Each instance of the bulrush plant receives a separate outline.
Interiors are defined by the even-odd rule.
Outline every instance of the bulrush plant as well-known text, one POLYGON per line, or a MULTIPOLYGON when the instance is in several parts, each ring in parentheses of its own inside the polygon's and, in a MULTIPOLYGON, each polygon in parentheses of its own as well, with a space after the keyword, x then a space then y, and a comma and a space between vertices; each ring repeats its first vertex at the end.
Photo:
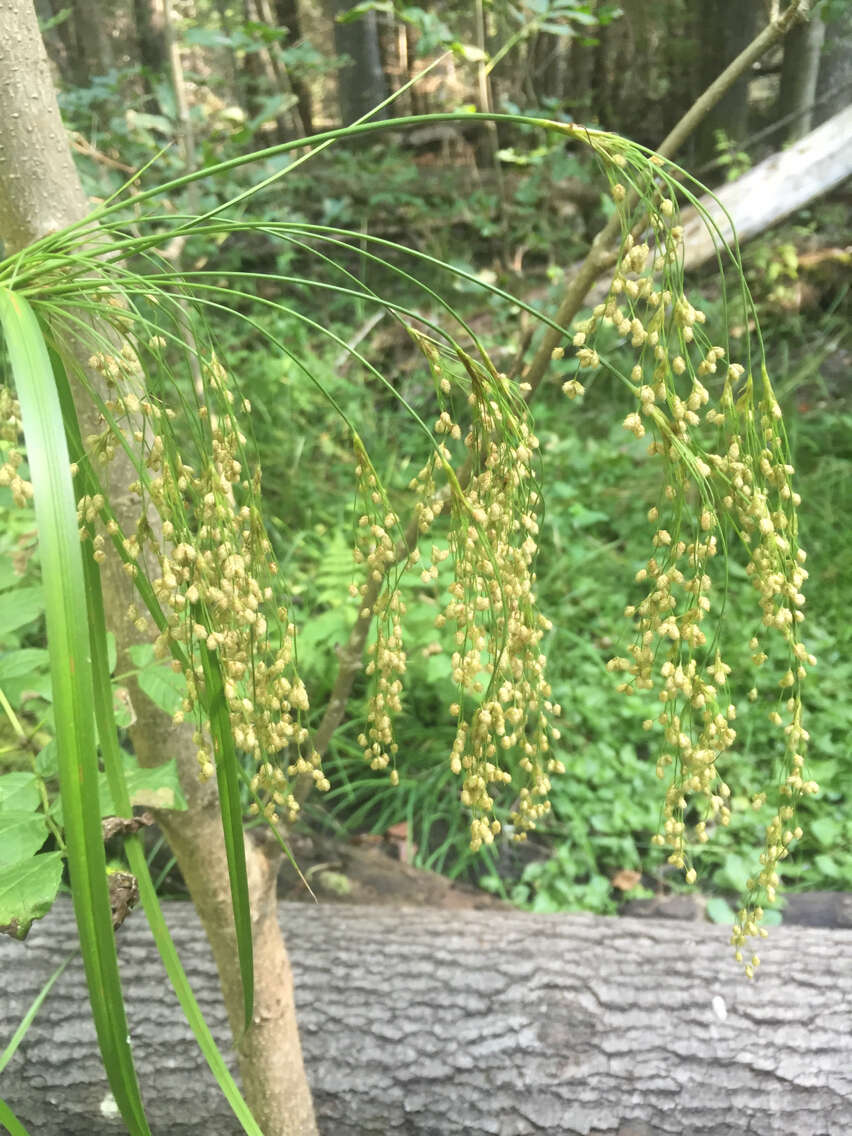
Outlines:
MULTIPOLYGON (((365 761, 396 783, 404 759, 395 742, 395 719, 405 710, 406 614, 400 583, 408 572, 431 584, 448 557, 454 573, 436 623, 458 693, 447 711, 457 730, 448 758, 476 849, 502 836, 521 839, 548 813, 550 780, 563 772, 559 705, 552 701, 543 646, 551 619, 571 619, 570 612, 539 612, 535 570, 544 497, 530 399, 541 376, 502 374, 463 319, 423 284, 424 307, 446 316, 442 326, 369 289, 333 260, 342 243, 412 286, 424 257, 378 240, 337 228, 232 219, 251 193, 197 218, 156 211, 158 198, 252 160, 244 157, 153 190, 119 195, 76 224, 48 234, 0 262, 0 315, 12 386, 2 390, 2 481, 21 505, 35 499, 45 585, 64 825, 58 852, 41 853, 20 864, 21 880, 38 860, 38 889, 18 888, 19 910, 4 897, 1 921, 21 928, 48 910, 67 862, 98 1034, 113 1093, 130 1132, 148 1132, 127 1034, 108 897, 97 785, 102 762, 117 814, 130 817, 131 803, 116 737, 100 570, 113 557, 136 591, 123 616, 181 682, 174 723, 192 726, 199 782, 215 782, 224 834, 241 983, 241 1012, 230 1014, 238 1049, 254 1020, 253 916, 243 833, 244 812, 261 819, 281 846, 307 792, 329 789, 321 758, 357 671, 366 671, 370 699, 359 739, 365 761), (216 317, 240 311, 259 345, 287 356, 345 423, 354 452, 353 601, 359 608, 326 718, 315 733, 309 727, 310 694, 299 673, 299 622, 264 523, 261 468, 252 437, 251 399, 215 338, 216 317), (344 347, 412 420, 422 445, 415 476, 399 484, 372 460, 365 435, 275 331, 281 313, 344 347), (421 405, 412 406, 367 359, 295 304, 267 298, 313 289, 380 306, 407 328, 427 379, 421 405), (226 286, 214 272, 177 272, 155 252, 176 237, 221 237, 239 228, 258 230, 317 258, 317 277, 268 275, 260 299, 238 274, 226 286), (116 462, 133 471, 120 503, 111 490, 116 462), (496 803, 510 805, 503 833, 496 803)), ((582 397, 587 376, 609 367, 627 388, 625 429, 647 441, 664 472, 661 496, 649 511, 651 555, 636 580, 644 594, 626 612, 637 637, 625 656, 609 663, 625 692, 646 691, 653 706, 643 727, 657 736, 657 773, 664 783, 660 842, 689 884, 697 879, 691 851, 730 819, 738 764, 736 689, 777 724, 784 757, 778 778, 751 802, 757 809, 770 799, 776 812, 732 938, 749 977, 759 961, 748 946, 778 885, 777 867, 799 837, 796 802, 817 789, 803 771, 802 681, 814 661, 801 640, 805 554, 797 545, 796 505, 781 416, 760 351, 734 360, 725 326, 713 330, 684 292, 678 200, 696 201, 695 183, 669 162, 613 135, 540 119, 507 116, 507 121, 561 134, 594 150, 607 177, 622 236, 608 296, 573 327, 547 320, 569 399, 582 397), (730 628, 725 621, 726 560, 741 544, 755 595, 755 626, 730 628), (734 675, 725 660, 730 637, 748 635, 756 677, 734 675), (603 329, 636 354, 626 371, 596 338, 603 329)), ((165 926, 141 845, 129 834, 126 851, 169 974, 205 1055, 247 1132, 260 1132, 201 1019, 165 926)), ((389 128, 384 121, 266 150, 263 157, 389 128)), ((430 116, 393 121, 397 131, 430 116)), ((739 260, 720 238, 720 255, 739 260)))

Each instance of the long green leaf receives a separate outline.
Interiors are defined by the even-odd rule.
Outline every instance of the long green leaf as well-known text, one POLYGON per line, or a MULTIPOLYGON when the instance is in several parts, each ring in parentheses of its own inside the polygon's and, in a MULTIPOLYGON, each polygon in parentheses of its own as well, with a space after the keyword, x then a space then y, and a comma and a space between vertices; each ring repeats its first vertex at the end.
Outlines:
POLYGON ((14 1055, 40 1008, 54 984, 64 971, 74 956, 73 952, 65 959, 48 979, 25 1014, 19 1025, 0 1057, 0 1074, 14 1055))
POLYGON ((44 582, 46 619, 56 724, 58 759, 70 878, 76 919, 95 1026, 107 1076, 119 1110, 133 1135, 150 1136, 132 1058, 116 954, 97 789, 98 772, 87 608, 75 500, 62 415, 48 353, 34 313, 24 298, 0 287, 0 318, 18 394, 32 480, 44 582))
POLYGON ((243 992, 245 1029, 250 1027, 253 1009, 254 977, 251 918, 247 879, 241 803, 236 755, 218 659, 214 652, 208 650, 206 644, 201 644, 201 655, 206 685, 207 707, 214 748, 219 795, 229 874, 243 992))
MULTIPOLYGON (((132 871, 137 879, 142 904, 166 971, 197 1042, 216 1080, 248 1136, 263 1136, 235 1082, 197 1004, 165 921, 141 842, 136 836, 127 836, 124 842, 124 849, 132 871)), ((114 720, 105 620, 98 567, 90 554, 83 557, 89 605, 96 717, 103 761, 112 796, 118 815, 131 816, 132 812, 114 720)))
MULTIPOLYGON (((237 760, 218 659, 202 643, 201 652, 206 684, 204 703, 207 710, 216 757, 217 776, 237 941, 238 956, 244 999, 244 1028, 249 1028, 253 1009, 254 975, 251 919, 246 866, 237 760)), ((93 495, 101 490, 96 477, 85 456, 65 371, 60 359, 54 354, 53 365, 65 419, 65 427, 88 492, 93 495)), ((90 601, 94 606, 100 593, 99 581, 91 581, 90 601)), ((204 622, 204 612, 198 611, 198 622, 204 622)), ((143 579, 140 575, 136 580, 138 586, 143 579)), ((120 798, 113 798, 118 807, 120 798)))
POLYGON ((0 1126, 4 1127, 9 1136, 30 1136, 27 1130, 20 1122, 6 1103, 0 1098, 0 1126))

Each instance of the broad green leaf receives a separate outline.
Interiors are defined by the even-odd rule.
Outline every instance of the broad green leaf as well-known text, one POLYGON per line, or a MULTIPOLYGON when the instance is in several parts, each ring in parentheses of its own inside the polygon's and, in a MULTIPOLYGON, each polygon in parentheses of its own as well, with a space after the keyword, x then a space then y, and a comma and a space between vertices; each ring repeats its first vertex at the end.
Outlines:
POLYGON ((5 810, 0 813, 0 866, 5 866, 35 855, 47 839, 48 831, 44 816, 31 812, 5 810))
POLYGON ((25 648, 5 653, 0 657, 0 682, 13 678, 20 678, 36 672, 45 671, 49 663, 49 656, 46 650, 38 648, 25 648))
MULTIPOLYGON (((99 772, 97 783, 100 817, 115 816, 130 816, 132 807, 186 810, 187 804, 181 789, 175 759, 165 762, 161 765, 150 769, 141 767, 133 755, 120 750, 123 781, 123 792, 128 794, 129 805, 125 807, 120 799, 117 800, 110 786, 110 775, 106 772, 99 772)), ((61 828, 64 824, 64 812, 61 797, 51 803, 50 815, 61 828)))
POLYGON ((751 866, 744 856, 732 852, 726 855, 723 866, 714 873, 714 879, 716 883, 741 893, 747 891, 747 882, 753 872, 751 866))
POLYGON ((842 833, 842 826, 833 818, 829 816, 823 816, 809 823, 809 833, 824 847, 831 847, 842 833))
POLYGON ((0 555, 0 591, 20 585, 22 581, 22 576, 15 571, 15 567, 10 555, 0 555))
POLYGON ((0 814, 8 811, 33 812, 39 808, 41 801, 36 774, 24 771, 16 771, 0 777, 0 814))
MULTIPOLYGON (((122 764, 126 789, 131 806, 183 810, 188 806, 181 790, 176 763, 174 759, 153 768, 142 768, 133 756, 123 752, 122 764)), ((101 773, 98 785, 102 816, 122 815, 123 811, 113 798, 107 774, 101 773)))
POLYGON ((158 707, 170 715, 174 714, 180 707, 186 693, 186 685, 183 675, 172 670, 168 664, 153 660, 153 648, 147 644, 135 644, 129 651, 132 661, 140 668, 137 677, 141 689, 158 707))
POLYGON ((712 897, 707 900, 706 910, 707 916, 712 922, 719 924, 733 924, 735 921, 735 914, 726 900, 720 897, 712 897))
POLYGON ((50 852, 28 857, 16 863, 0 868, 0 926, 15 922, 24 927, 45 915, 52 905, 62 879, 63 857, 61 852, 50 852))
POLYGON ((3 684, 4 692, 13 707, 19 708, 26 702, 34 698, 42 699, 48 702, 52 702, 52 686, 49 671, 34 671, 23 676, 6 680, 3 684))
POLYGON ((840 867, 834 858, 826 853, 821 853, 814 857, 814 863, 816 867, 822 874, 830 879, 838 879, 842 874, 840 867))
POLYGON ((430 684, 443 680, 451 678, 452 674, 452 664, 449 657, 446 653, 442 652, 429 656, 426 666, 426 674, 427 680, 430 684))
POLYGON ((232 44, 231 37, 220 31, 201 27, 187 28, 183 35, 184 42, 188 45, 211 48, 230 48, 232 44))
POLYGON ((41 588, 33 587, 17 587, 0 593, 0 638, 39 618, 44 613, 44 596, 41 588))
POLYGON ((346 606, 340 606, 321 613, 306 621, 299 631, 298 643, 300 656, 309 659, 315 652, 323 656, 334 651, 335 645, 345 643, 355 618, 354 608, 346 606))
POLYGON ((38 754, 36 758, 35 767, 37 775, 45 780, 50 780, 58 777, 58 756, 55 738, 51 738, 38 754))

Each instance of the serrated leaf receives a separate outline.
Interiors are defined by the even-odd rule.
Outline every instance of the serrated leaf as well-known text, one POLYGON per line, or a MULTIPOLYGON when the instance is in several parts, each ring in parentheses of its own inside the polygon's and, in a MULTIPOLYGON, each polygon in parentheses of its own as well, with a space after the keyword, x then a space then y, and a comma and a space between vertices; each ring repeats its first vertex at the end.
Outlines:
POLYGON ((732 925, 735 921, 735 914, 725 899, 718 897, 712 897, 707 900, 706 909, 707 916, 713 923, 720 924, 727 924, 732 925))
POLYGON ((818 818, 810 822, 809 827, 810 834, 824 847, 831 847, 836 841, 840 835, 841 831, 841 827, 836 820, 827 816, 818 818))
POLYGON ((427 682, 434 683, 446 679, 450 679, 452 675, 452 664, 450 659, 444 652, 432 655, 428 658, 426 668, 426 674, 427 682))
MULTIPOLYGON (((140 767, 133 756, 125 754, 123 760, 125 781, 132 806, 183 810, 187 808, 187 803, 181 791, 175 759, 153 768, 140 767)), ((114 803, 106 775, 101 773, 98 787, 102 816, 118 815, 118 811, 114 803)))
POLYGON ((135 665, 139 667, 137 678, 140 688, 158 707, 171 716, 179 709, 186 694, 186 687, 183 675, 172 670, 168 664, 153 661, 153 649, 147 644, 137 644, 130 648, 130 655, 135 665))
POLYGON ((20 574, 16 572, 13 562, 8 553, 0 559, 0 591, 20 585, 23 578, 20 574))
POLYGON ((37 619, 44 613, 44 602, 42 589, 38 587, 19 587, 0 593, 0 638, 37 619))
POLYGON ((7 865, 35 855, 41 848, 47 838, 48 831, 44 816, 30 811, 20 811, 4 810, 0 815, 0 866, 7 865))
POLYGON ((46 649, 34 648, 25 648, 8 652, 0 656, 0 682, 13 678, 18 678, 38 672, 46 672, 49 662, 49 655, 46 649))
POLYGON ((51 738, 38 754, 35 765, 37 775, 46 781, 57 777, 58 773, 58 756, 55 738, 51 738))
POLYGON ((751 867, 748 861, 742 856, 735 853, 728 853, 725 858, 723 865, 714 875, 714 880, 723 886, 729 887, 738 892, 747 891, 748 881, 751 875, 751 867))
POLYGON ((47 702, 52 702, 52 688, 50 672, 35 671, 19 677, 5 680, 3 684, 3 690, 11 705, 17 709, 22 708, 24 704, 34 698, 42 699, 47 702))
POLYGON ((21 926, 44 916, 51 907, 61 882, 63 857, 61 852, 50 852, 31 856, 16 863, 0 868, 0 926, 16 922, 21 926))
POLYGON ((32 813, 39 808, 41 801, 36 774, 24 771, 15 771, 0 777, 0 812, 6 812, 11 811, 32 813))

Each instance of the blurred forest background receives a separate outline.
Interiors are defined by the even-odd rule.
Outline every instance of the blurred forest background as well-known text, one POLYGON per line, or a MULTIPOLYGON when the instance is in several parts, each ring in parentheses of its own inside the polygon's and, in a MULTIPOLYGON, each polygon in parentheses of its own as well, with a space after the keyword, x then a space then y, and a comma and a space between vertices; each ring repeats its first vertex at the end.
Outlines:
MULTIPOLYGON (((739 0, 461 0, 420 4, 334 0, 36 0, 80 174, 93 200, 107 199, 139 169, 142 185, 359 118, 442 58, 380 113, 393 117, 445 110, 507 110, 603 126, 652 147, 771 15, 773 4, 739 0)), ((304 823, 341 838, 364 833, 394 843, 411 863, 469 880, 532 909, 614 912, 622 901, 682 887, 651 842, 663 797, 641 724, 650 711, 639 697, 621 698, 604 665, 631 634, 622 609, 635 598, 634 575, 648 556, 645 512, 657 495, 660 472, 620 423, 629 408, 615 382, 599 372, 580 403, 564 403, 565 359, 534 406, 547 508, 538 573, 540 605, 555 623, 546 645, 553 689, 566 717, 551 816, 524 845, 505 844, 475 855, 447 756, 454 734, 449 659, 429 646, 442 588, 411 584, 406 711, 399 723, 399 787, 365 767, 357 741, 366 693, 359 687, 325 760, 332 790, 307 804, 304 823)), ((449 296, 507 371, 523 356, 534 330, 529 317, 482 291, 470 277, 496 284, 545 312, 555 312, 564 281, 613 207, 594 157, 542 131, 473 122, 432 124, 325 150, 250 205, 254 215, 357 230, 364 238, 328 249, 363 284, 431 316, 423 293, 361 254, 378 239, 398 241, 466 271, 452 278, 423 258, 416 263, 420 281, 449 296)), ((849 183, 748 243, 743 260, 761 319, 775 386, 784 405, 802 499, 802 543, 809 552, 808 643, 821 664, 807 691, 812 775, 823 787, 819 799, 803 801, 805 842, 782 872, 789 889, 852 889, 852 584, 848 495, 852 480, 849 183)), ((253 426, 263 466, 266 513, 301 624, 300 666, 319 716, 356 609, 351 602, 354 457, 344 427, 287 356, 260 349, 249 322, 217 313, 214 332, 254 409, 253 426)), ((709 186, 722 186, 852 102, 852 3, 829 0, 723 100, 678 159, 709 186)), ((281 310, 250 312, 301 358, 356 422, 369 416, 373 459, 405 475, 410 426, 389 394, 371 386, 343 344, 355 346, 409 397, 423 381, 415 345, 384 311, 333 293, 262 283, 313 323, 281 310)), ((0 489, 0 685, 16 710, 49 732, 49 689, 31 511, 12 508, 8 489, 0 489)), ((316 273, 316 256, 256 232, 214 243, 199 236, 164 252, 177 264, 239 280, 238 272, 316 273)), ((697 862, 712 918, 726 922, 764 836, 762 814, 736 808, 730 829, 716 832, 697 862)), ((264 173, 256 167, 172 194, 168 208, 176 213, 214 208, 264 173)), ((710 319, 726 302, 734 336, 744 341, 754 331, 710 269, 690 281, 710 319)), ((756 719, 738 739, 758 791, 774 758, 771 726, 756 719)), ((745 571, 732 564, 731 617, 751 603, 745 571)), ((2 738, 3 762, 20 761, 13 740, 2 738)), ((270 174, 294 158, 280 155, 265 163, 270 174)))

